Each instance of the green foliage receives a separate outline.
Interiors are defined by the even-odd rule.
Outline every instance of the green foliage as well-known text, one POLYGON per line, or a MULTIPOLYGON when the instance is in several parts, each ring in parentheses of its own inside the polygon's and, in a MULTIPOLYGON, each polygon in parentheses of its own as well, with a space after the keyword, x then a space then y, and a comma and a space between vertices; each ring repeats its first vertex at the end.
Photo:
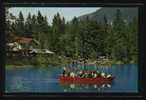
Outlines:
POLYGON ((53 20, 52 25, 48 25, 48 21, 46 16, 42 16, 41 12, 39 10, 37 15, 32 15, 29 13, 25 22, 24 20, 22 12, 19 13, 19 17, 17 18, 16 22, 11 24, 7 22, 8 27, 6 28, 17 35, 22 36, 31 36, 40 42, 40 46, 34 48, 37 48, 48 49, 55 52, 54 56, 52 57, 45 57, 41 55, 38 56, 33 60, 41 64, 48 63, 52 63, 57 64, 65 62, 65 63, 70 62, 70 60, 66 60, 67 58, 65 57, 73 58, 71 59, 86 58, 95 59, 100 56, 105 56, 113 59, 113 62, 126 63, 131 63, 129 62, 135 63, 137 62, 138 50, 138 39, 137 35, 138 31, 138 23, 137 18, 133 18, 133 21, 129 22, 125 22, 121 11, 118 9, 115 13, 113 22, 112 25, 109 21, 109 19, 105 14, 101 21, 104 23, 100 23, 97 21, 90 20, 87 16, 85 20, 79 20, 79 18, 75 17, 70 22, 66 22, 64 17, 63 17, 58 13, 54 16, 53 20), (61 59, 59 58, 57 57, 61 57, 61 59))
POLYGON ((30 35, 31 37, 32 33, 32 23, 33 25, 32 21, 33 21, 31 17, 31 14, 29 13, 25 23, 25 31, 26 35, 30 35))
POLYGON ((15 25, 16 23, 15 27, 16 25, 15 29, 15 33, 19 36, 24 36, 25 34, 25 29, 24 22, 24 18, 22 12, 19 13, 19 18, 17 19, 15 25))
POLYGON ((61 20, 61 17, 59 13, 55 14, 57 15, 54 15, 53 21, 52 25, 53 23, 52 28, 52 32, 51 39, 52 37, 51 42, 52 40, 51 44, 51 48, 58 54, 61 54, 62 52, 61 51, 63 50, 63 46, 61 38, 62 36, 65 32, 65 20, 63 17, 61 20))

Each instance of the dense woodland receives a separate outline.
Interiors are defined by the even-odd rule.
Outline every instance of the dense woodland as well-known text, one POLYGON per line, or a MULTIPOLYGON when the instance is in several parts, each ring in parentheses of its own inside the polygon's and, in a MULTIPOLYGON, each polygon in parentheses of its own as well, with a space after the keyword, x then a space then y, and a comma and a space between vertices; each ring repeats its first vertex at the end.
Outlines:
POLYGON ((40 46, 39 48, 45 48, 55 52, 55 55, 69 57, 75 59, 81 58, 96 59, 100 56, 105 56, 116 61, 121 61, 125 63, 129 63, 132 62, 137 63, 138 49, 138 36, 137 38, 138 30, 138 20, 135 16, 132 21, 126 21, 123 19, 121 11, 118 8, 115 13, 113 22, 109 24, 108 17, 105 15, 103 18, 103 23, 101 23, 94 21, 90 20, 87 16, 85 20, 79 20, 79 18, 75 17, 71 20, 73 21, 67 22, 66 20, 63 16, 59 14, 59 11, 56 15, 55 14, 53 20, 52 25, 48 24, 47 16, 42 16, 41 12, 39 10, 37 15, 31 15, 31 13, 30 12, 25 20, 22 12, 20 12, 18 17, 15 22, 10 23, 10 21, 7 21, 7 27, 6 32, 7 38, 7 42, 11 42, 12 38, 11 37, 11 33, 12 33, 18 36, 28 37, 32 37, 39 41, 41 45, 40 46))

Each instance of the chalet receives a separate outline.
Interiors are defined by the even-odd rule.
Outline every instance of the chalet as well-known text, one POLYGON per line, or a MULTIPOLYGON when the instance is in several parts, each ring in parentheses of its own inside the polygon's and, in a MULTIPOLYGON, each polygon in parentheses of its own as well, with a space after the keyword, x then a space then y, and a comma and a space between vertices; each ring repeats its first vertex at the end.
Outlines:
POLYGON ((8 53, 7 55, 9 55, 9 53, 13 53, 14 55, 14 52, 16 56, 17 55, 19 54, 23 56, 30 56, 32 54, 51 54, 55 53, 47 49, 38 49, 38 48, 40 44, 37 40, 34 39, 29 37, 30 38, 26 37, 15 37, 14 42, 10 43, 8 43, 6 44, 8 53))
POLYGON ((38 41, 32 38, 21 37, 17 37, 16 39, 15 37, 15 41, 20 44, 23 48, 24 49, 32 49, 38 47, 40 44, 38 41))
POLYGON ((14 42, 8 43, 6 44, 8 52, 10 50, 11 51, 15 51, 22 50, 23 49, 28 50, 38 47, 39 43, 38 41, 32 38, 20 37, 15 37, 14 41, 13 39, 14 42))

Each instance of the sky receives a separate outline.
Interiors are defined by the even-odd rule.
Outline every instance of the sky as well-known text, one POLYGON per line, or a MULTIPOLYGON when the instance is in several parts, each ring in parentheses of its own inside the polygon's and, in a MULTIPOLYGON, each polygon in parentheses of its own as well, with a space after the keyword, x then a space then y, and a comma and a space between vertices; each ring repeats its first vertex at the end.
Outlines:
POLYGON ((94 12, 99 9, 101 8, 99 7, 14 7, 9 9, 9 13, 11 13, 15 16, 18 17, 20 11, 22 11, 24 17, 25 19, 30 11, 31 15, 35 14, 36 16, 39 10, 43 16, 47 16, 48 20, 48 22, 51 26, 52 22, 52 20, 54 16, 58 11, 62 18, 63 17, 64 17, 66 21, 71 21, 74 16, 78 17, 79 16, 86 14, 88 14, 94 12))

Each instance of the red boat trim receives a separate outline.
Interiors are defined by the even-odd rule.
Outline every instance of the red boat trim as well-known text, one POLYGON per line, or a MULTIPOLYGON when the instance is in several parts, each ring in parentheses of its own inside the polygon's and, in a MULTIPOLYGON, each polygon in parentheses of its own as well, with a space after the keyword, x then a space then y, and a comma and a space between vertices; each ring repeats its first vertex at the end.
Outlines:
POLYGON ((85 83, 94 84, 98 84, 111 83, 114 78, 114 77, 105 78, 103 77, 89 78, 84 78, 75 76, 77 77, 73 77, 60 75, 59 78, 60 82, 63 83, 85 83))

